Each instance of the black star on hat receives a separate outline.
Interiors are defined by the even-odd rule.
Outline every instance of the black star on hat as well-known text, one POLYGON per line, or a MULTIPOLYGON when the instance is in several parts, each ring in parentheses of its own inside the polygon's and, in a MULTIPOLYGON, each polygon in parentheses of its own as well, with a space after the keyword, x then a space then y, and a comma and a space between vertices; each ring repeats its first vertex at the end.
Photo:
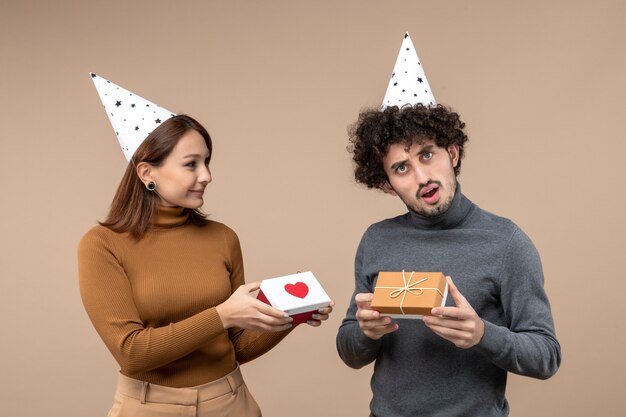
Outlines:
POLYGON ((139 126, 136 126, 135 129, 137 132, 139 130, 139 126))
POLYGON ((158 117, 155 121, 156 125, 157 124, 161 123, 161 121, 158 117))
POLYGON ((423 79, 420 77, 418 77, 417 80, 420 84, 421 83, 423 82, 423 79))

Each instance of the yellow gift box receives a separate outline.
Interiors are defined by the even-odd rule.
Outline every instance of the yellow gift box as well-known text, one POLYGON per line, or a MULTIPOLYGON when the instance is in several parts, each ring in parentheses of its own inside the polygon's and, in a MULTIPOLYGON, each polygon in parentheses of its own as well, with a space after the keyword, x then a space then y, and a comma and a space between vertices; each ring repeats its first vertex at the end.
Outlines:
POLYGON ((431 309, 435 307, 444 306, 447 298, 448 286, 444 275, 440 272, 403 272, 379 272, 371 305, 372 309, 380 312, 381 314, 395 318, 405 318, 420 319, 424 315, 431 315, 431 309))

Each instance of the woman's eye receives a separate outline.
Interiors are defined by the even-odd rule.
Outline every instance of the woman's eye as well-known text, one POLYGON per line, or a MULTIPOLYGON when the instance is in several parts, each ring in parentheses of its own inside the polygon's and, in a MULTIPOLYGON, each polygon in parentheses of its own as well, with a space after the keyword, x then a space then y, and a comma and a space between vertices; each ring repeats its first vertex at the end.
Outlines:
POLYGON ((407 168, 406 165, 401 165, 397 167, 396 172, 401 173, 402 173, 406 172, 407 168))
POLYGON ((194 168, 196 165, 195 161, 193 161, 188 163, 187 162, 186 166, 192 168, 194 168))

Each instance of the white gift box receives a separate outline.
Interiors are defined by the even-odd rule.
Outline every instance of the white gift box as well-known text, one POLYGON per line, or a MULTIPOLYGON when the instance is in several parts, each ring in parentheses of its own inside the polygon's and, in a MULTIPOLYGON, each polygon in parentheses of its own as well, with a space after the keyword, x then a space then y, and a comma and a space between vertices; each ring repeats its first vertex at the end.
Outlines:
POLYGON ((299 273, 275 278, 266 279, 261 282, 259 294, 257 296, 258 299, 269 304, 275 308, 287 312, 293 319, 292 324, 296 325, 305 322, 311 318, 312 314, 316 313, 318 309, 329 305, 331 300, 311 271, 299 273))

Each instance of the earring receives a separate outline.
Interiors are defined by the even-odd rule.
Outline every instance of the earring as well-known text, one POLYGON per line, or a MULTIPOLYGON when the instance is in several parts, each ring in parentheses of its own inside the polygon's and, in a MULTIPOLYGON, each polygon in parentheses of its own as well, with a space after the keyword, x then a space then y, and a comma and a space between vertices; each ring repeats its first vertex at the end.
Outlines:
POLYGON ((152 180, 145 185, 147 190, 154 192, 156 188, 156 183, 152 180))

